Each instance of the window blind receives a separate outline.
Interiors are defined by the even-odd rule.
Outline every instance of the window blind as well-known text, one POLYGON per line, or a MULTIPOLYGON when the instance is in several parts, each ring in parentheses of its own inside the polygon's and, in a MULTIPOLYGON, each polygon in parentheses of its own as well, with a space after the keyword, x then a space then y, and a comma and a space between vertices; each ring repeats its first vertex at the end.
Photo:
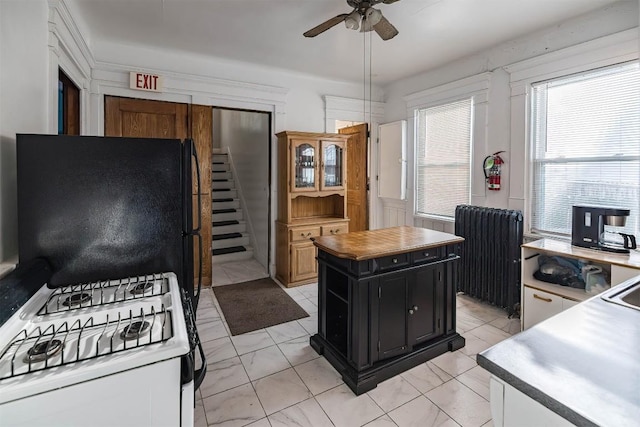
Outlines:
POLYGON ((535 231, 569 236, 571 232, 572 206, 576 204, 600 205, 630 209, 631 213, 624 228, 627 233, 636 234, 640 231, 639 223, 640 197, 640 70, 637 62, 626 63, 551 80, 532 85, 532 179, 531 198, 532 204, 531 227, 535 231))
POLYGON ((418 110, 417 117, 416 173, 416 214, 453 218, 455 212, 455 207, 460 204, 468 204, 470 200, 470 161, 473 105, 472 98, 470 98, 439 106, 418 110))

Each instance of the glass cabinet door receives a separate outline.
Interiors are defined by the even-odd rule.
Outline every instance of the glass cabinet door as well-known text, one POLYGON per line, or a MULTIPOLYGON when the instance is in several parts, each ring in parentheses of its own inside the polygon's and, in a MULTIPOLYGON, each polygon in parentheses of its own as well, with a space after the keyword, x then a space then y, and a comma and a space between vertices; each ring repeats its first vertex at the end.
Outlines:
POLYGON ((344 185, 344 147, 342 143, 327 142, 323 142, 322 147, 322 176, 321 189, 333 189, 342 188, 344 185))
POLYGON ((294 151, 293 186, 292 191, 313 191, 317 189, 316 175, 317 155, 316 148, 313 144, 307 143, 299 143, 294 145, 294 151))

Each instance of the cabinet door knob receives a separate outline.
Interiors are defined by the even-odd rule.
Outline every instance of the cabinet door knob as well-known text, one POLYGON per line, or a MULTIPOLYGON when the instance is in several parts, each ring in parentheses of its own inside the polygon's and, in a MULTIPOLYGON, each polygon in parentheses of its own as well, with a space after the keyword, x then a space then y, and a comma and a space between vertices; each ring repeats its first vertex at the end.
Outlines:
POLYGON ((418 306, 414 305, 412 309, 415 311, 418 311, 418 306))
POLYGON ((411 316, 412 315, 414 314, 414 310, 413 309, 409 309, 408 312, 411 316))
POLYGON ((341 230, 339 228, 335 230, 335 233, 337 233, 341 230))
POLYGON ((310 232, 308 232, 306 236, 311 236, 312 233, 310 232))
POLYGON ((393 258, 392 261, 393 264, 398 263, 398 259, 397 258, 393 258))
POLYGON ((425 252, 422 254, 426 257, 430 256, 429 255, 429 252, 425 252))
POLYGON ((551 298, 547 298, 540 296, 539 295, 534 293, 533 296, 536 300, 537 299, 547 302, 552 302, 552 300, 551 298))

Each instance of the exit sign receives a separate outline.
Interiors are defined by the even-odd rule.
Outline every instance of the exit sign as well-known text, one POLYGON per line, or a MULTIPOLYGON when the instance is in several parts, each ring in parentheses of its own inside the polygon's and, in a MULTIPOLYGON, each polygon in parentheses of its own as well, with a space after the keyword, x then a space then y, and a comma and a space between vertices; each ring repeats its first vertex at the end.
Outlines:
POLYGON ((132 89, 148 91, 157 92, 162 92, 163 88, 163 77, 159 75, 136 72, 130 72, 130 88, 132 89))

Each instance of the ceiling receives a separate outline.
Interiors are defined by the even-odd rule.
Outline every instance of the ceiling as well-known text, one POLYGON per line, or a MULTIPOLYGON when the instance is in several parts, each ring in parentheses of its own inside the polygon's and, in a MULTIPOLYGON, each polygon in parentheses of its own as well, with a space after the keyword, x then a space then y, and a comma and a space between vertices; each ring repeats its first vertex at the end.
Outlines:
POLYGON ((304 38, 301 33, 332 17, 353 10, 342 0, 66 0, 84 24, 89 41, 98 59, 100 41, 166 48, 291 70, 337 80, 358 81, 362 79, 364 56, 364 37, 372 34, 372 67, 373 83, 382 85, 408 77, 535 31, 558 24, 565 20, 603 7, 616 0, 402 0, 392 4, 380 4, 376 6, 399 31, 399 36, 384 42, 374 34, 348 30, 342 23, 314 38, 304 38))

